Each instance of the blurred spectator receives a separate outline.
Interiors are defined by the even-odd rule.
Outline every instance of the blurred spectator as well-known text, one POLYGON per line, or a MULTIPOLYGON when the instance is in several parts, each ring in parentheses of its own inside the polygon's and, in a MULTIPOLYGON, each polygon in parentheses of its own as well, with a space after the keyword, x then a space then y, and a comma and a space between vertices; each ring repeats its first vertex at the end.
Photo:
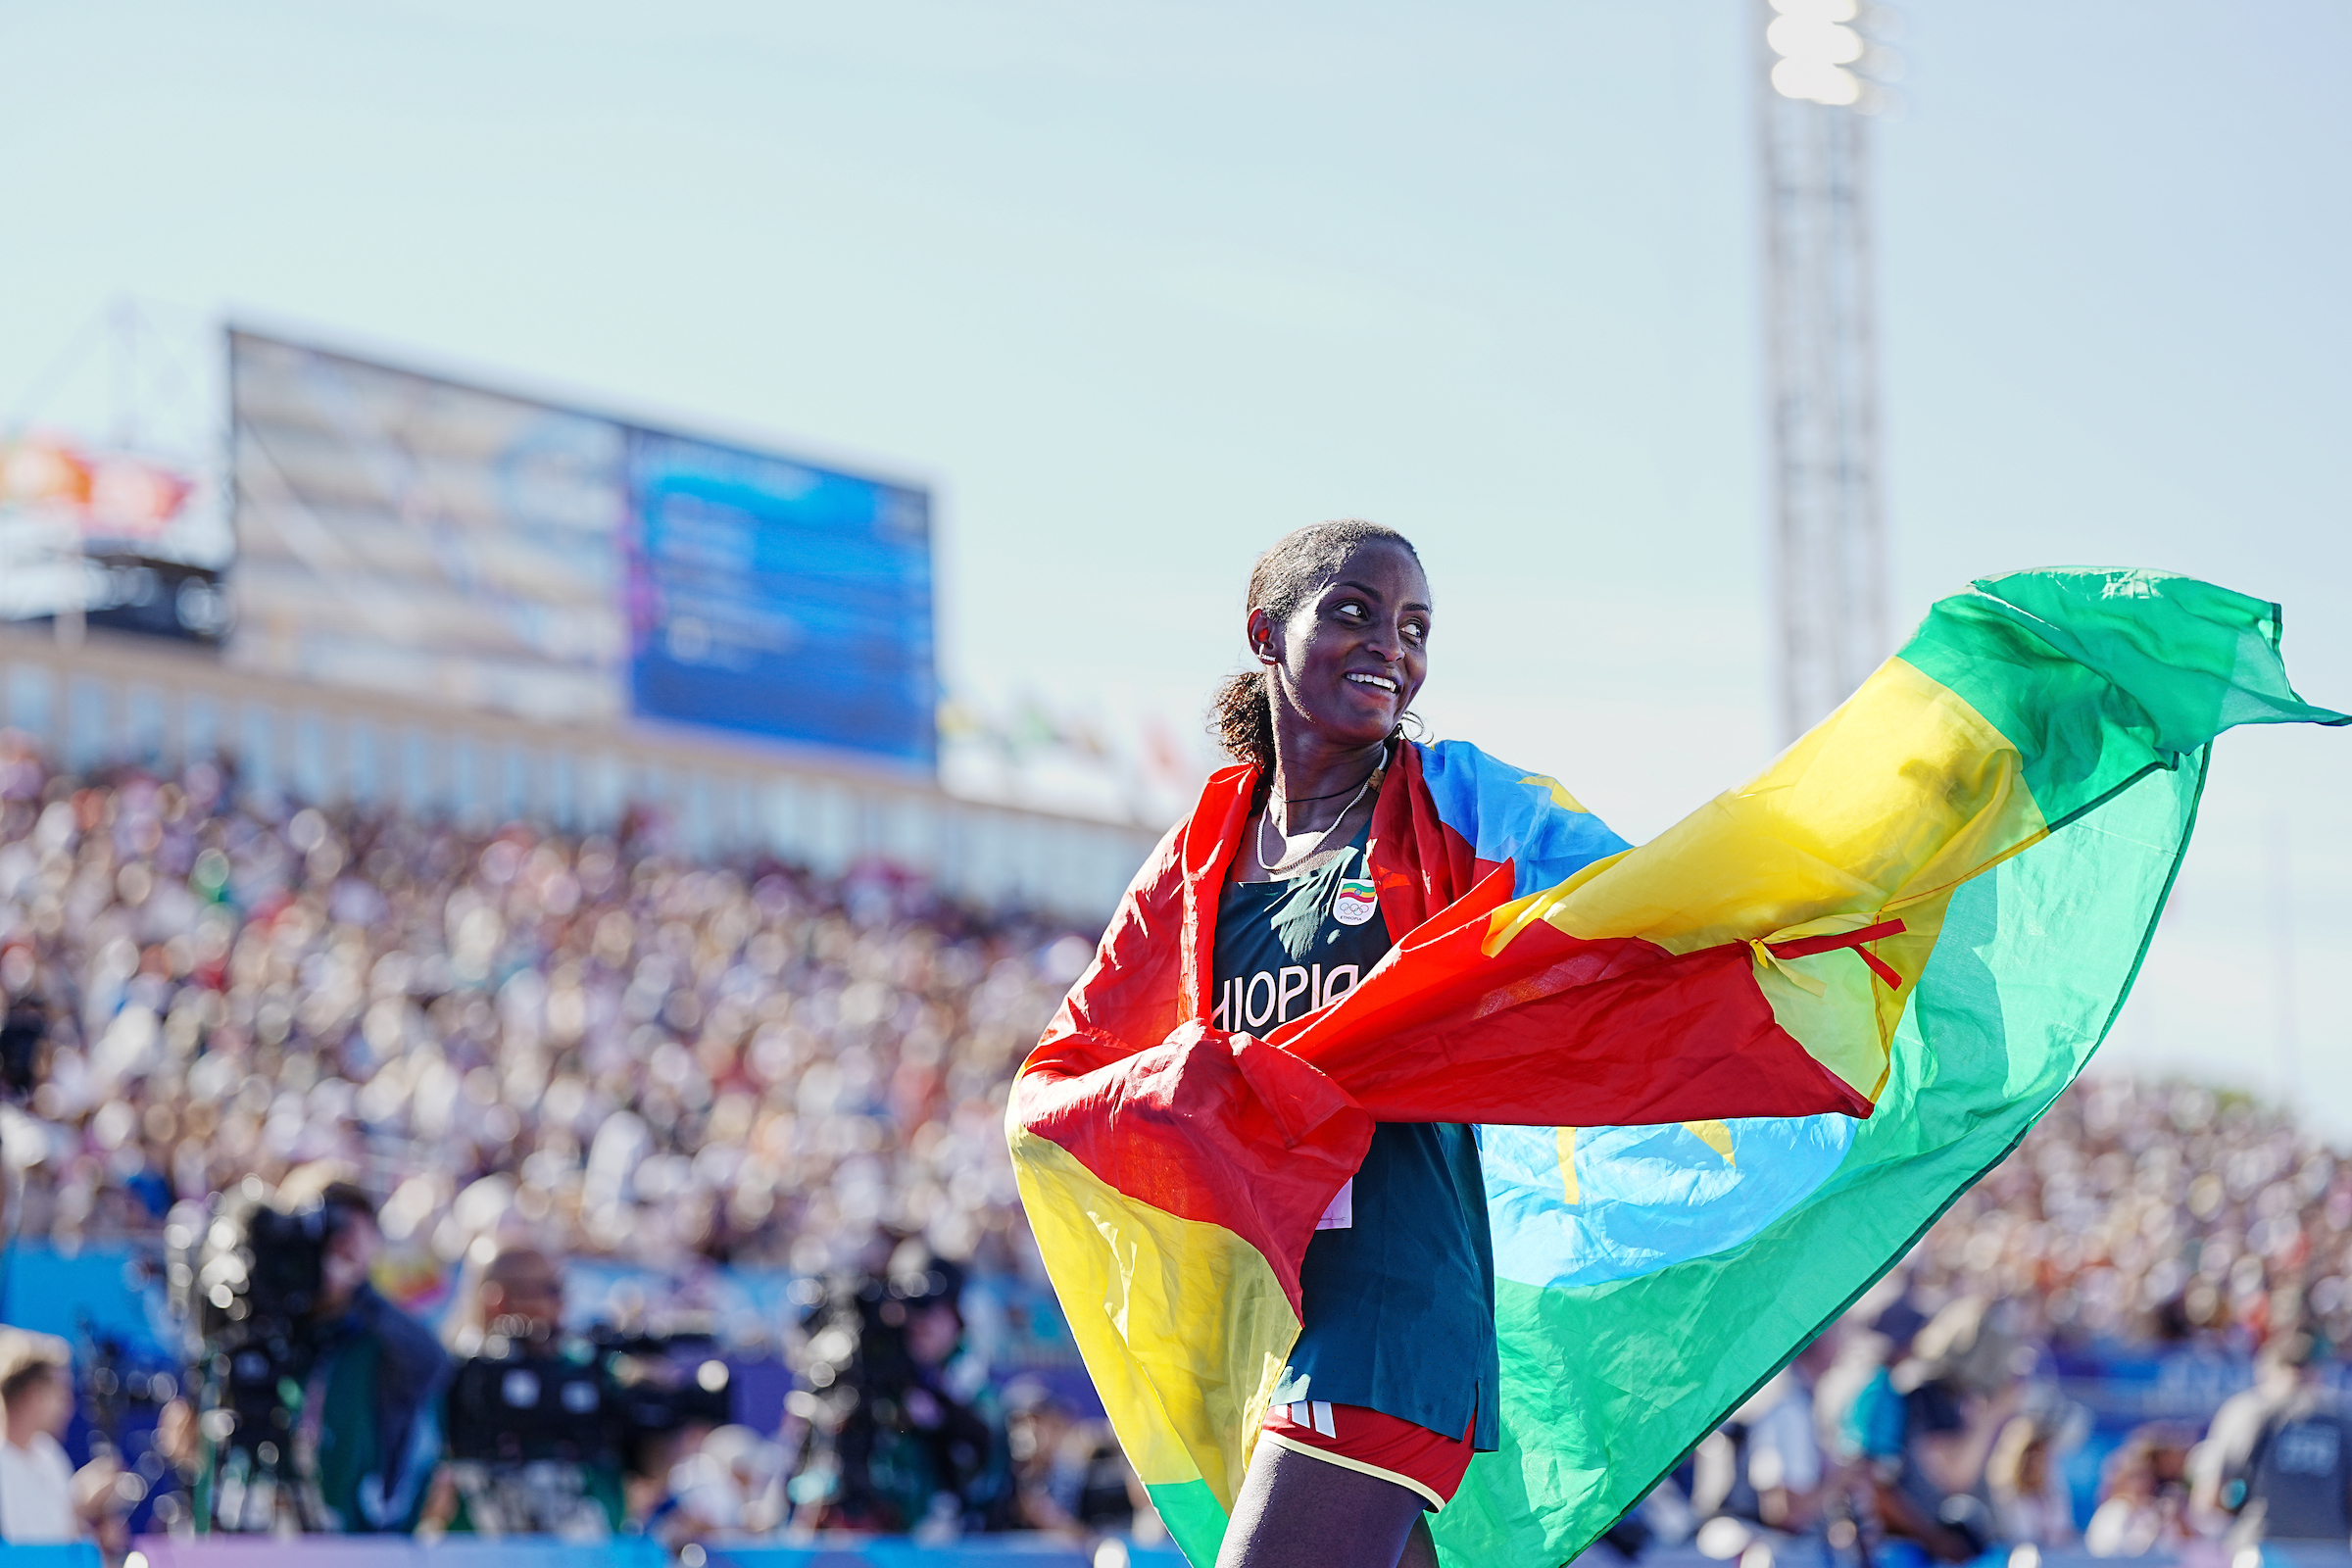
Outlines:
POLYGON ((1740 1407, 1724 1425, 1700 1444, 1694 1454, 1691 1505, 1701 1517, 1729 1516, 1788 1533, 1809 1529, 1814 1519, 1823 1476, 1821 1451, 1815 1438, 1812 1401, 1802 1358, 1782 1371, 1740 1407))
POLYGON ((1978 1494, 1993 1443, 2015 1409, 2022 1391, 2013 1369, 2013 1345, 1987 1322, 1986 1302, 1962 1297, 1925 1323, 1907 1300, 1897 1300, 1872 1325, 1887 1346, 1887 1362, 1862 1389, 1845 1416, 1840 1436, 1840 1452, 1857 1465, 1876 1518, 1887 1541, 1882 1554, 1889 1560, 1963 1562, 1982 1553, 1993 1539, 1993 1524, 1978 1494))
POLYGON ((2317 1383, 2319 1345, 2309 1334, 2289 1333, 2274 1337, 2255 1357, 2253 1386, 2225 1399, 2190 1458, 2190 1503, 2197 1526, 2212 1534, 2225 1530, 2243 1504, 2248 1474, 2258 1444, 2280 1413, 2303 1414, 2319 1408, 2324 1396, 2317 1383))
POLYGON ((1826 1350, 1829 1358, 1814 1380, 1812 1401, 1817 1446, 1827 1455, 1852 1457, 1845 1436, 1848 1416, 1863 1390, 1875 1382, 1898 1351, 1894 1337, 1899 1331, 1904 1348, 1925 1319, 1902 1296, 1903 1278, 1893 1274, 1860 1300, 1815 1344, 1817 1349, 1826 1350))
POLYGON ((2186 1474, 2191 1436, 2172 1423, 2149 1423, 2132 1432, 2109 1457, 2103 1475, 2098 1505, 2084 1531, 2084 1546, 2093 1556, 2138 1556, 2178 1544, 2195 1535, 2188 1522, 2186 1474))
POLYGON ((666 1541, 678 1543, 715 1533, 760 1533, 773 1530, 784 1521, 783 1455, 778 1446, 743 1425, 726 1425, 711 1430, 670 1468, 661 1535, 666 1541))
POLYGON ((454 1356, 466 1357, 482 1354, 489 1337, 544 1348, 561 1333, 564 1305, 562 1273, 557 1262, 536 1247, 516 1243, 499 1244, 486 1236, 473 1245, 460 1273, 443 1325, 442 1341, 454 1356))
POLYGON ((713 1532, 738 1529, 745 1497, 726 1456, 727 1440, 720 1440, 720 1453, 705 1458, 705 1446, 722 1431, 741 1431, 690 1412, 675 1425, 633 1435, 626 1459, 627 1518, 633 1526, 673 1549, 713 1532))
POLYGON ((52 1544, 85 1539, 96 1523, 108 1518, 108 1505, 119 1470, 112 1460, 95 1460, 76 1474, 60 1441, 73 1417, 74 1399, 70 1349, 61 1340, 12 1329, 0 1331, 0 1406, 5 1410, 5 1442, 0 1444, 0 1540, 10 1544, 52 1544))
POLYGON ((2220 1414, 2215 1423, 2216 1461, 2224 1478, 2223 1501, 2240 1515, 2236 1534, 2246 1541, 2278 1540, 2327 1542, 2340 1546, 2352 1539, 2352 1423, 2346 1422, 2337 1399, 2318 1379, 2324 1349, 2309 1334, 2293 1333, 2266 1348, 2273 1385, 2254 1391, 2258 1405, 2221 1412, 2241 1418, 2230 1425, 2241 1430, 2247 1418, 2259 1414, 2259 1424, 2241 1461, 2232 1449, 2238 1431, 2226 1429, 2220 1414))
POLYGON ((2041 1415, 2020 1415, 2009 1419, 1996 1440, 1985 1468, 1985 1491, 1992 1506, 1992 1517, 1997 1539, 2012 1544, 2029 1544, 2045 1548, 2069 1547, 2076 1540, 2072 1502, 2059 1474, 2060 1433, 2055 1423, 2041 1415))

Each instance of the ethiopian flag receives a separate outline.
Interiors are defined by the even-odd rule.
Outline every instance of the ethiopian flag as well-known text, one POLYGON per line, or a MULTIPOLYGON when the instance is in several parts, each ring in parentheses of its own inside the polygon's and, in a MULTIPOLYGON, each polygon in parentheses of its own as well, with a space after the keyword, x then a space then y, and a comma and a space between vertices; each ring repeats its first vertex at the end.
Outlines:
POLYGON ((1396 948, 1342 1001, 1258 1037, 1209 1025, 1216 906, 1257 783, 1250 767, 1221 770, 1139 874, 1083 975, 1014 1082, 1006 1121, 1022 1196, 1048 1269, 1118 1436, 1180 1545, 1199 1568, 1213 1561, 1270 1393, 1299 1330, 1298 1266, 1318 1216, 1361 1159, 1375 1120, 1478 1123, 1496 1264, 1502 1449, 1479 1456, 1434 1530, 1448 1562, 1550 1567, 1575 1555, 1895 1260, 1955 1197, 2006 1154, 2090 1056, 2128 993, 2187 843, 2214 738, 2238 723, 2349 720, 2297 698, 2278 660, 2279 608, 2188 578, 2134 570, 2046 570, 1985 580, 1936 606, 1900 654, 1763 772, 1640 848, 1627 848, 1557 784, 1457 743, 1398 746, 1371 827, 1371 879, 1396 948))

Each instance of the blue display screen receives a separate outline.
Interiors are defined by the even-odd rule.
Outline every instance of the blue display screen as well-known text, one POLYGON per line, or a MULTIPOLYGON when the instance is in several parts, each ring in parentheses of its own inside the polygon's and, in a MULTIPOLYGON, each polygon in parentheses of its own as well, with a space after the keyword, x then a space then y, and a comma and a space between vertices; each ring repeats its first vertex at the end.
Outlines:
POLYGON ((627 584, 633 708, 639 714, 882 755, 928 768, 936 764, 936 736, 929 500, 923 492, 675 435, 631 429, 627 457, 627 584))

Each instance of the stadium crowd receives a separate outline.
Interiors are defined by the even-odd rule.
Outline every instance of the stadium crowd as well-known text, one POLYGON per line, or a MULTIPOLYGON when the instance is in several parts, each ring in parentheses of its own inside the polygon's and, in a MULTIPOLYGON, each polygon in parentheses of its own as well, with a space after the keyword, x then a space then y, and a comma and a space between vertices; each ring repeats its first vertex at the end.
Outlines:
MULTIPOLYGON (((951 1276, 1038 1277, 1001 1133, 1006 1081, 1091 951, 1087 937, 1043 919, 960 908, 881 866, 830 880, 769 861, 695 862, 666 852, 657 819, 587 837, 278 802, 241 792, 223 763, 69 778, 0 735, 0 984, 10 1006, 0 1138, 23 1234, 68 1245, 159 1233, 176 1203, 330 1162, 380 1199, 381 1277, 441 1278, 505 1247, 678 1269, 702 1260, 773 1266, 806 1278, 850 1269, 929 1279, 903 1300, 918 1317, 951 1276)), ((2352 1169, 2281 1113, 2194 1086, 2093 1077, 2069 1092, 2019 1148, 1927 1233, 1902 1272, 1753 1400, 1643 1512, 1650 1531, 1715 1550, 1734 1533, 1868 1532, 1945 1561, 2000 1539, 2107 1550, 2230 1529, 2230 1475, 2243 1475, 2262 1425, 2315 1385, 2328 1346, 2352 1341, 2352 1169), (2153 1422, 2105 1443, 2094 1494, 2070 1495, 2060 1473, 2089 1434, 2053 1369, 2065 1358, 2170 1348, 2216 1356, 2260 1402, 2205 1431, 2153 1422)), ((918 1379, 993 1422, 1002 1487, 987 1521, 1078 1531, 1136 1510, 1108 1434, 1032 1380, 937 1382, 948 1339, 918 1379)), ((782 1436, 730 1429, 677 1462, 668 1505, 713 1529, 788 1518, 809 1404, 797 1393, 782 1436)), ((808 1369, 823 1330, 783 1347, 808 1369)))
POLYGON ((478 833, 391 812, 291 808, 241 798, 211 762, 163 779, 132 771, 84 783, 54 776, 26 747, 0 749, 0 988, 46 1025, 46 1074, 1 1142, 28 1178, 23 1231, 71 1242, 158 1227, 172 1201, 327 1157, 348 1161, 381 1195, 385 1239, 454 1264, 473 1239, 519 1218, 551 1250, 668 1265, 695 1254, 816 1272, 844 1261, 878 1230, 923 1236, 942 1257, 1008 1270, 1028 1254, 1001 1129, 1004 1085, 1091 950, 1084 938, 1017 916, 985 920, 879 868, 830 883, 774 863, 690 864, 661 852, 659 825, 640 819, 616 837, 564 838, 517 825, 478 833))
POLYGON ((2281 1111, 2193 1086, 2093 1076, 2064 1095, 2012 1156, 1957 1201, 1912 1254, 1916 1289, 1934 1299, 1971 1293, 2012 1299, 2026 1315, 2022 1333, 2062 1343, 2195 1343, 2249 1354, 2279 1331, 2308 1326, 2336 1344, 2352 1340, 2352 1167, 2281 1111))

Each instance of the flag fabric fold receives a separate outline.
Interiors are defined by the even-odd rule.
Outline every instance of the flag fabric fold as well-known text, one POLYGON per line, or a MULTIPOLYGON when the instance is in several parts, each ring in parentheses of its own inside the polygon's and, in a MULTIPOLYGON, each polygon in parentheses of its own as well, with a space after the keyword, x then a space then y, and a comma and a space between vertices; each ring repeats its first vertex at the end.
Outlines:
POLYGON ((1627 847, 1559 785, 1458 743, 1397 746, 1366 853, 1396 949, 1337 1004, 1260 1034, 1212 1028, 1208 971, 1218 900, 1257 781, 1247 766, 1220 771, 1136 878, 1087 970, 1013 1083, 1006 1122, 1022 1197, 1049 1272, 1118 1436, 1181 1547, 1200 1568, 1213 1561, 1265 1404, 1299 1328, 1298 1266, 1318 1216, 1360 1160, 1376 1120, 1479 1123, 1497 1275, 1503 1448, 1479 1457, 1435 1531, 1448 1562, 1555 1564, 1575 1554, 1887 1266, 1953 1198, 2000 1158, 2087 1060, 2128 991, 2187 841, 2212 739, 2241 722, 2348 722, 2296 697, 2278 661, 2278 608, 2190 579, 2137 570, 2013 573, 1937 604, 1904 649, 1769 768, 1640 848, 1627 847))

